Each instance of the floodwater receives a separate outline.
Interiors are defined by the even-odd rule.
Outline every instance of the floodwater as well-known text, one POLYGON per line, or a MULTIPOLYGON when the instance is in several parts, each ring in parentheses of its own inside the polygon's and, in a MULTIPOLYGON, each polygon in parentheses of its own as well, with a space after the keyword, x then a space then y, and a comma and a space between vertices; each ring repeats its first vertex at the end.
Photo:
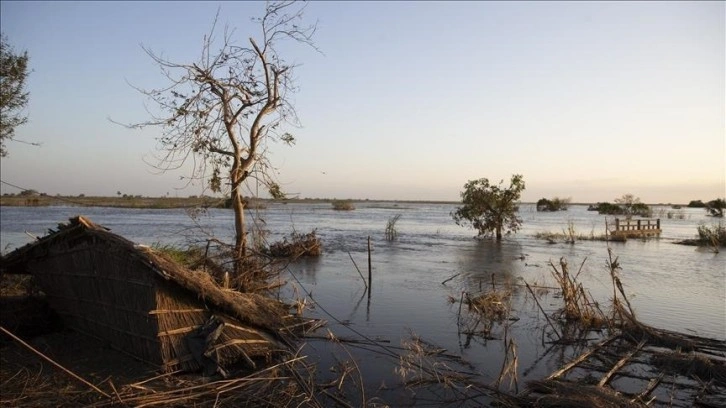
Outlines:
MULTIPOLYGON (((379 340, 378 346, 337 348, 322 340, 309 342, 307 351, 317 356, 319 377, 329 376, 337 362, 356 358, 369 396, 378 395, 389 404, 409 402, 395 387, 397 361, 386 355, 385 347, 397 348, 413 334, 468 361, 483 382, 490 383, 499 376, 505 348, 502 330, 493 329, 491 338, 467 338, 458 331, 459 304, 449 300, 460 298, 462 291, 473 292, 507 281, 553 286, 549 264, 565 257, 572 273, 582 268, 579 279, 602 306, 608 305, 613 292, 607 267, 608 244, 619 260, 624 288, 640 321, 659 328, 726 340, 726 253, 673 243, 696 236, 698 225, 718 223, 701 209, 654 207, 654 217, 661 217, 662 236, 657 239, 631 239, 624 243, 584 241, 551 244, 534 236, 537 232, 560 232, 572 224, 577 234, 604 234, 606 217, 574 204, 567 212, 537 213, 533 205, 521 205, 522 230, 500 242, 473 239, 475 231, 457 226, 450 217, 454 204, 440 204, 361 202, 354 211, 334 211, 329 203, 301 204, 270 204, 268 208, 248 213, 248 222, 255 222, 272 242, 294 231, 305 233, 315 229, 323 242, 324 251, 322 257, 302 260, 289 266, 285 278, 292 283, 284 296, 306 297, 313 306, 306 314, 328 320, 327 328, 338 337, 379 340), (356 266, 367 276, 368 236, 371 242, 372 283, 369 297, 356 266), (399 236, 389 243, 384 233, 387 220, 397 214, 402 215, 396 226, 399 236)), ((204 240, 204 232, 225 240, 233 237, 232 211, 213 209, 193 220, 184 209, 165 210, 64 207, 3 207, 0 213, 0 244, 4 252, 31 241, 30 235, 39 235, 76 215, 82 215, 137 243, 187 243, 204 240)), ((520 320, 511 320, 507 335, 517 342, 520 380, 535 379, 555 369, 578 351, 547 352, 544 323, 538 308, 523 288, 515 289, 512 315, 520 320)), ((539 303, 550 313, 560 306, 556 290, 540 294, 539 303)))

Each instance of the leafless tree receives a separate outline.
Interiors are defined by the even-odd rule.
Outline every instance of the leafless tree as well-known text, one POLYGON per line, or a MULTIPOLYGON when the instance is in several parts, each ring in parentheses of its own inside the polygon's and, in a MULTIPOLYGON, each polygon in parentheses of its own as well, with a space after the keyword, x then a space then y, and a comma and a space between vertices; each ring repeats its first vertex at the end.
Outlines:
POLYGON ((136 88, 153 102, 157 110, 150 112, 151 120, 126 126, 133 128, 160 127, 158 162, 153 165, 164 171, 180 168, 186 162, 193 161, 192 175, 188 180, 201 179, 216 193, 229 188, 235 219, 235 275, 240 273, 240 262, 247 254, 247 233, 245 226, 243 187, 247 180, 256 180, 266 187, 274 198, 283 196, 279 186, 275 181, 267 152, 268 141, 280 141, 287 144, 294 144, 294 136, 282 130, 284 124, 298 126, 298 119, 289 95, 295 91, 293 72, 295 66, 285 61, 276 49, 281 42, 290 41, 316 48, 312 40, 317 25, 302 25, 304 6, 300 7, 292 1, 266 3, 264 17, 252 19, 261 28, 256 37, 250 37, 245 44, 239 45, 234 42, 234 31, 226 27, 220 41, 215 40, 215 31, 219 17, 219 11, 210 32, 203 40, 201 56, 196 62, 186 64, 171 62, 148 48, 143 47, 170 82, 169 86, 151 90, 136 88))

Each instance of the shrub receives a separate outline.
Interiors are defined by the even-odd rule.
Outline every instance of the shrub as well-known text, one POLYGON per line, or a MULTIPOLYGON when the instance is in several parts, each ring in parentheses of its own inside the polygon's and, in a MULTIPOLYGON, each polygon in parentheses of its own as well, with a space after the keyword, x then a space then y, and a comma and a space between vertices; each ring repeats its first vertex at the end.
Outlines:
POLYGON ((353 205, 352 201, 348 200, 336 200, 332 202, 333 209, 339 211, 350 211, 355 209, 354 205, 353 205))
POLYGON ((293 258, 303 256, 319 256, 322 252, 322 241, 316 235, 316 229, 306 234, 294 232, 291 234, 290 239, 283 237, 283 240, 271 244, 266 252, 269 256, 277 258, 293 258))
POLYGON ((722 246, 726 246, 726 226, 722 223, 709 226, 704 224, 698 225, 698 240, 699 244, 704 245, 716 247, 722 246))
POLYGON ((551 200, 544 198, 540 199, 537 203, 536 207, 537 211, 547 211, 551 212, 558 211, 567 211, 571 198, 562 199, 564 198, 555 197, 551 200))
POLYGON ((705 205, 706 211, 708 211, 710 216, 719 217, 723 217, 724 213, 723 211, 726 207, 726 199, 715 199, 710 201, 705 205))

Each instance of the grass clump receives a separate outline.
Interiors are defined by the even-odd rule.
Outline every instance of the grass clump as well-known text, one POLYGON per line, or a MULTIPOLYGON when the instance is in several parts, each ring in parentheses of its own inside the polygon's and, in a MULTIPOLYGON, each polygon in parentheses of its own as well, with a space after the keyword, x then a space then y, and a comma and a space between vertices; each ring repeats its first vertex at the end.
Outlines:
POLYGON ((497 322, 501 322, 508 318, 510 307, 510 302, 512 291, 508 289, 494 290, 493 290, 471 297, 467 295, 466 301, 470 312, 474 311, 487 320, 497 322))
POLYGON ((304 256, 318 256, 322 254, 322 240, 316 236, 316 229, 306 234, 295 232, 291 234, 290 239, 283 237, 283 240, 274 243, 270 245, 267 251, 268 255, 275 258, 292 258, 304 256))
POLYGON ((704 224, 698 226, 697 230, 698 232, 698 240, 701 245, 711 246, 716 247, 722 246, 726 246, 726 226, 722 223, 709 226, 704 224))
POLYGON ((185 248, 176 245, 156 243, 151 245, 154 251, 162 253, 170 258, 177 263, 190 269, 196 269, 199 265, 200 261, 204 258, 204 254, 202 248, 192 246, 185 248))
POLYGON ((332 206, 334 210, 339 211, 351 211, 355 209, 355 205, 354 207, 352 200, 334 200, 336 201, 332 201, 332 206))
POLYGON ((559 267, 550 261, 551 273, 561 290, 563 305, 559 312, 560 317, 566 321, 570 322, 575 321, 580 323, 583 328, 599 328, 607 325, 609 320, 602 311, 599 306, 585 290, 582 285, 577 279, 582 271, 586 258, 582 263, 577 273, 573 275, 570 273, 566 259, 560 258, 559 267))
POLYGON ((385 231, 386 240, 391 241, 395 240, 398 235, 398 232, 396 228, 396 224, 400 218, 402 214, 398 214, 388 219, 385 231))
POLYGON ((720 247, 726 246, 726 226, 720 222, 718 224, 708 225, 702 224, 697 227, 697 237, 694 239, 689 239, 677 242, 678 244, 699 246, 712 248, 714 252, 718 253, 720 247))

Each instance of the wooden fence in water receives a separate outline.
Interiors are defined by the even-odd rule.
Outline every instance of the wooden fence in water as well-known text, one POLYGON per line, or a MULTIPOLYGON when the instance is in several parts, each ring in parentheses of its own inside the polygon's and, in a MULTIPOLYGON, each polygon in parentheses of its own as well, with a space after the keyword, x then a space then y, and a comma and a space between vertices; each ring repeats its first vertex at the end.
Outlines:
POLYGON ((654 236, 660 235, 661 232, 660 219, 629 219, 621 220, 616 217, 615 222, 614 229, 609 231, 611 236, 620 238, 654 236))

